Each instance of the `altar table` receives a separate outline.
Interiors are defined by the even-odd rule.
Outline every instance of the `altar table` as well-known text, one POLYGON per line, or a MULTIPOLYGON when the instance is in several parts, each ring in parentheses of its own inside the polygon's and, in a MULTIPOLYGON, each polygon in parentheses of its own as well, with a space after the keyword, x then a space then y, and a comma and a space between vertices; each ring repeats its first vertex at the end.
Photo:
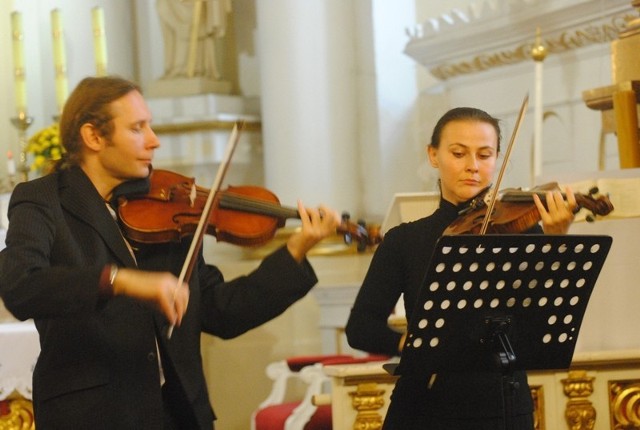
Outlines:
POLYGON ((34 429, 32 402, 32 375, 40 350, 38 334, 31 320, 24 322, 0 323, 0 429, 34 429))

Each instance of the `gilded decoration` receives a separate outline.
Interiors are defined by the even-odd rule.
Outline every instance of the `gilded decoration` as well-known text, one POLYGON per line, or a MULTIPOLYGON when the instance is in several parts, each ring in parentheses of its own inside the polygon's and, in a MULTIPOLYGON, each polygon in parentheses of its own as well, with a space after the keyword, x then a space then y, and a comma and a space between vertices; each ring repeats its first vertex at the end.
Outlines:
POLYGON ((610 414, 611 429, 616 430, 633 430, 640 429, 640 380, 631 380, 609 381, 608 385, 610 414))
POLYGON ((569 430, 593 430, 595 425, 596 417, 596 410, 592 403, 588 398, 593 394, 593 377, 587 376, 587 372, 583 370, 573 370, 568 372, 568 377, 562 380, 564 393, 569 399, 566 406, 565 413, 565 418, 569 430))
MULTIPOLYGON (((625 14, 614 17, 608 22, 597 25, 589 25, 583 28, 563 32, 557 35, 543 38, 543 42, 549 54, 557 54, 591 45, 611 42, 617 38, 620 32, 626 28, 626 22, 635 17, 629 14, 625 14)), ((455 64, 443 64, 429 69, 432 75, 438 79, 445 80, 461 75, 476 73, 502 66, 510 65, 531 60, 531 52, 535 42, 523 43, 511 49, 488 53, 482 53, 467 61, 462 61, 455 64)))
POLYGON ((385 393, 385 389, 380 389, 376 383, 362 383, 357 385, 357 390, 349 393, 352 398, 352 408, 358 412, 353 427, 354 430, 379 430, 382 428, 383 418, 379 410, 384 406, 385 401, 383 396, 385 393))
POLYGON ((545 423, 544 388, 542 385, 531 385, 530 389, 533 402, 534 416, 534 430, 546 430, 545 423))
POLYGON ((35 426, 33 414, 33 407, 31 401, 24 399, 17 399, 13 400, 5 400, 0 402, 0 430, 34 430, 35 426))

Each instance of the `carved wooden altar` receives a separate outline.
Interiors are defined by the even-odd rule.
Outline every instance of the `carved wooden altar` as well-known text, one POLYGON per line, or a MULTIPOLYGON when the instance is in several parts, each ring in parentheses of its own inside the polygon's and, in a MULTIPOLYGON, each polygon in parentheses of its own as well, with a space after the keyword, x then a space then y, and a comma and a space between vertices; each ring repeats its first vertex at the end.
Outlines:
MULTIPOLYGON (((640 428, 640 350, 626 350, 576 354, 569 371, 543 371, 529 372, 529 382, 534 405, 534 422, 536 430, 630 430, 640 428)), ((334 365, 325 367, 324 371, 331 379, 333 430, 381 429, 396 379, 384 370, 381 363, 358 365, 334 365)))
POLYGON ((533 395, 543 398, 543 403, 536 404, 536 430, 568 429, 568 430, 640 429, 640 418, 637 413, 640 402, 640 350, 627 350, 575 354, 570 370, 562 372, 529 372, 529 381, 533 395))

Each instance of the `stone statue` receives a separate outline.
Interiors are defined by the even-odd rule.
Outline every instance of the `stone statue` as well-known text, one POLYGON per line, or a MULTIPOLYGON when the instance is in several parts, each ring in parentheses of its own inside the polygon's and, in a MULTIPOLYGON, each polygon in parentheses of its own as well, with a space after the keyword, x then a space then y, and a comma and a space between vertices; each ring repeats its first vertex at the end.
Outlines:
POLYGON ((164 41, 164 79, 201 77, 217 81, 222 79, 217 56, 216 41, 225 37, 227 30, 227 17, 232 9, 230 0, 157 0, 156 6, 160 20, 162 33, 164 41))

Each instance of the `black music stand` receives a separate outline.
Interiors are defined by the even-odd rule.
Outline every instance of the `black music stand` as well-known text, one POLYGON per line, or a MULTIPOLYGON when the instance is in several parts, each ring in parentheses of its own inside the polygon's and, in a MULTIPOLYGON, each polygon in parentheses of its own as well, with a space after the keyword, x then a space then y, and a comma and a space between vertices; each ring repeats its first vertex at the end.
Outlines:
POLYGON ((407 339, 399 362, 392 373, 427 379, 435 373, 475 370, 502 372, 505 430, 512 430, 513 411, 511 407, 513 388, 513 370, 566 369, 570 366, 581 324, 589 298, 611 246, 612 238, 608 236, 564 235, 455 235, 442 237, 437 244, 417 303, 408 325, 407 339))

